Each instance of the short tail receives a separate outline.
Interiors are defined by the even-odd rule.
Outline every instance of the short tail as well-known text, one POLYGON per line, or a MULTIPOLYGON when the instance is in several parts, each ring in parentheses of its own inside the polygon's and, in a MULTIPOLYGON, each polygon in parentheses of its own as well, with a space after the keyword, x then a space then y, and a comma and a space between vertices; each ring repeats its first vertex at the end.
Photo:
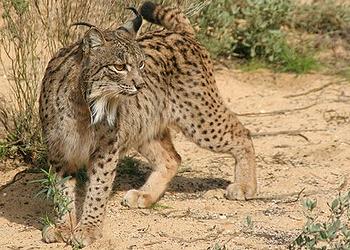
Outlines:
POLYGON ((140 7, 140 12, 144 19, 152 23, 160 25, 164 27, 169 30, 176 32, 185 32, 193 36, 195 33, 188 18, 184 14, 181 10, 167 6, 162 5, 153 3, 154 2, 147 1, 140 7))

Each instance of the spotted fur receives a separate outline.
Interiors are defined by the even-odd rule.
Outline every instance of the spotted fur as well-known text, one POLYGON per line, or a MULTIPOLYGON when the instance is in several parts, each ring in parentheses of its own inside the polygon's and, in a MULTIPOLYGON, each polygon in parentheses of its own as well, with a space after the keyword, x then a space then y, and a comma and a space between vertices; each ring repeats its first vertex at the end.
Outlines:
POLYGON ((216 86, 213 74, 213 66, 207 51, 195 38, 193 30, 187 18, 177 9, 145 2, 140 9, 140 13, 147 20, 163 26, 167 29, 149 32, 136 39, 135 21, 116 30, 111 30, 102 32, 92 26, 83 39, 70 47, 62 49, 49 63, 43 82, 40 100, 40 112, 44 136, 48 145, 50 161, 61 177, 72 174, 73 178, 60 188, 64 189, 69 197, 74 200, 74 176, 77 171, 85 165, 88 170, 89 180, 81 218, 77 223, 74 201, 70 206, 71 211, 68 216, 61 218, 55 227, 46 228, 43 235, 46 242, 74 240, 86 245, 101 237, 101 229, 107 201, 115 174, 116 165, 122 156, 131 148, 136 149, 154 165, 154 170, 144 185, 138 190, 129 190, 123 200, 123 204, 130 207, 148 208, 159 199, 176 173, 181 160, 172 143, 169 128, 177 128, 188 138, 201 147, 215 152, 231 154, 236 160, 235 176, 232 183, 227 187, 226 198, 243 200, 254 197, 256 190, 255 161, 253 145, 248 131, 237 119, 234 113, 226 108, 216 86), (126 64, 124 72, 117 72, 109 67, 116 64, 126 64))

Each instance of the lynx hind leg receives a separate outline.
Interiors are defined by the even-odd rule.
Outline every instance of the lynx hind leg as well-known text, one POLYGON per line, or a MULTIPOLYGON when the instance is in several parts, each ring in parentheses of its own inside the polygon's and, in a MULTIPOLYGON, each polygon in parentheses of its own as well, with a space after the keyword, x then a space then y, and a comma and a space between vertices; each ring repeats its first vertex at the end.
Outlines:
POLYGON ((61 203, 62 214, 57 216, 55 223, 55 225, 48 225, 43 228, 42 233, 43 241, 47 243, 60 242, 67 242, 69 239, 77 222, 76 216, 75 197, 75 192, 76 182, 75 178, 71 177, 65 181, 61 181, 66 177, 66 173, 63 170, 61 164, 53 162, 52 165, 57 174, 57 189, 64 197, 65 201, 62 201, 66 204, 61 203))
POLYGON ((253 198, 256 194, 257 187, 255 154, 253 144, 250 135, 249 130, 242 125, 234 114, 225 107, 221 102, 218 101, 211 104, 203 101, 202 105, 195 105, 196 111, 192 108, 194 105, 181 109, 175 118, 178 126, 182 129, 183 133, 201 147, 219 153, 229 153, 235 158, 236 162, 235 173, 233 181, 226 189, 226 198, 233 200, 244 200, 253 198), (192 119, 185 119, 188 117, 192 117, 192 119))
POLYGON ((129 190, 126 194, 123 200, 123 205, 134 208, 144 208, 149 207, 159 200, 165 191, 173 177, 176 175, 179 164, 180 166, 181 159, 174 147, 168 129, 161 137, 139 147, 139 152, 149 160, 149 162, 153 164, 154 169, 145 184, 138 190, 129 190))

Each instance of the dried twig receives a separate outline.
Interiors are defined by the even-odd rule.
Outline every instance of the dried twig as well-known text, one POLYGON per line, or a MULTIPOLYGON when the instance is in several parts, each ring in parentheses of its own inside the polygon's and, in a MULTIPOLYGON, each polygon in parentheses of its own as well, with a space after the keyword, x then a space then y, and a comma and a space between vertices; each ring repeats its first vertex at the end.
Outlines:
MULTIPOLYGON (((194 243, 200 241, 216 240, 225 230, 223 229, 219 230, 216 230, 218 231, 206 235, 202 237, 187 239, 181 237, 171 236, 165 233, 162 234, 162 237, 167 237, 165 238, 169 239, 182 243, 194 243)), ((152 241, 154 242, 145 243, 144 246, 148 246, 156 244, 161 243, 161 241, 152 241)))
POLYGON ((156 244, 160 244, 166 241, 167 240, 157 240, 159 241, 155 241, 149 242, 144 244, 144 246, 151 246, 156 244))
POLYGON ((296 136, 300 136, 304 138, 305 140, 309 141, 309 139, 301 133, 308 132, 312 132, 327 131, 324 129, 307 129, 305 130, 297 130, 283 131, 269 132, 255 133, 251 133, 251 136, 254 137, 274 136, 283 135, 296 136))
POLYGON ((347 186, 348 182, 348 178, 345 176, 344 175, 343 180, 342 182, 337 189, 339 192, 341 191, 347 186))
POLYGON ((304 194, 304 198, 305 197, 312 195, 325 195, 334 193, 334 190, 321 190, 305 191, 305 188, 304 188, 298 192, 295 192, 287 194, 278 195, 267 197, 269 196, 260 196, 253 199, 251 200, 259 200, 265 202, 269 202, 274 201, 274 203, 291 203, 299 201, 301 197, 301 194, 304 194), (293 196, 297 195, 297 197, 293 199, 294 198, 290 199, 291 196, 293 196))
POLYGON ((25 169, 21 171, 15 174, 15 175, 12 179, 12 180, 8 182, 1 186, 0 187, 0 192, 2 191, 11 185, 15 183, 25 177, 25 174, 22 173, 28 173, 29 171, 29 169, 25 169), (24 175, 21 175, 22 174, 24 175))
MULTIPOLYGON (((302 193, 304 193, 305 189, 306 188, 302 188, 299 192, 295 192, 288 194, 280 195, 269 197, 257 197, 253 199, 258 200, 260 200, 266 202, 274 201, 276 203, 294 203, 300 200, 302 193), (295 196, 293 195, 297 195, 296 198, 290 198, 291 196, 295 196), (290 199, 285 199, 285 198, 289 198, 290 199)), ((305 194, 307 195, 311 195, 316 194, 319 192, 315 191, 310 191, 305 194)))
POLYGON ((253 113, 255 112, 247 113, 239 113, 235 115, 240 116, 267 116, 283 114, 288 113, 294 112, 307 109, 312 107, 316 105, 317 104, 316 102, 310 105, 298 108, 291 109, 287 109, 279 110, 268 112, 259 112, 253 113))
POLYGON ((310 94, 311 93, 320 91, 332 85, 339 84, 347 82, 346 80, 340 80, 338 81, 330 82, 319 87, 308 90, 308 91, 296 94, 290 94, 292 95, 283 96, 286 98, 290 98, 297 97, 310 94))
POLYGON ((300 198, 302 193, 304 192, 305 188, 306 187, 302 188, 295 199, 292 199, 284 201, 283 203, 293 203, 299 201, 300 198))

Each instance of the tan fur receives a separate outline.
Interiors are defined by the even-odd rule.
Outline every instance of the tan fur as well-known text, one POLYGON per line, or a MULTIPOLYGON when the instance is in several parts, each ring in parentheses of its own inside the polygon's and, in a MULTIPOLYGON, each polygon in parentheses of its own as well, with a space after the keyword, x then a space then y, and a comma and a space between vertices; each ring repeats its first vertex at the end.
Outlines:
MULTIPOLYGON (((147 2, 141 9, 141 13, 147 19, 164 25, 168 30, 150 32, 135 40, 133 36, 135 32, 130 32, 120 29, 101 32, 93 28, 85 35, 84 39, 68 48, 62 49, 49 63, 43 82, 40 100, 40 112, 43 128, 43 133, 48 146, 50 162, 61 176, 72 174, 84 166, 88 169, 89 181, 81 218, 71 234, 70 217, 76 218, 74 202, 70 206, 71 212, 59 220, 57 226, 45 230, 43 235, 46 242, 61 241, 78 241, 84 245, 88 245, 101 236, 101 229, 107 201, 115 174, 115 167, 119 160, 129 149, 134 148, 154 164, 154 170, 144 185, 138 190, 129 190, 123 200, 123 204, 130 207, 149 207, 159 199, 176 173, 181 160, 172 143, 169 131, 169 127, 176 127, 199 146, 215 152, 229 153, 236 159, 235 180, 227 187, 226 198, 243 200, 254 197, 256 190, 255 161, 254 150, 248 131, 225 106, 219 95, 213 74, 213 67, 207 51, 196 41, 187 18, 178 10, 147 2), (125 63, 129 65, 127 72, 116 73, 109 65, 125 63)), ((61 188, 66 190, 67 195, 74 199, 74 182, 71 181, 61 188)))

